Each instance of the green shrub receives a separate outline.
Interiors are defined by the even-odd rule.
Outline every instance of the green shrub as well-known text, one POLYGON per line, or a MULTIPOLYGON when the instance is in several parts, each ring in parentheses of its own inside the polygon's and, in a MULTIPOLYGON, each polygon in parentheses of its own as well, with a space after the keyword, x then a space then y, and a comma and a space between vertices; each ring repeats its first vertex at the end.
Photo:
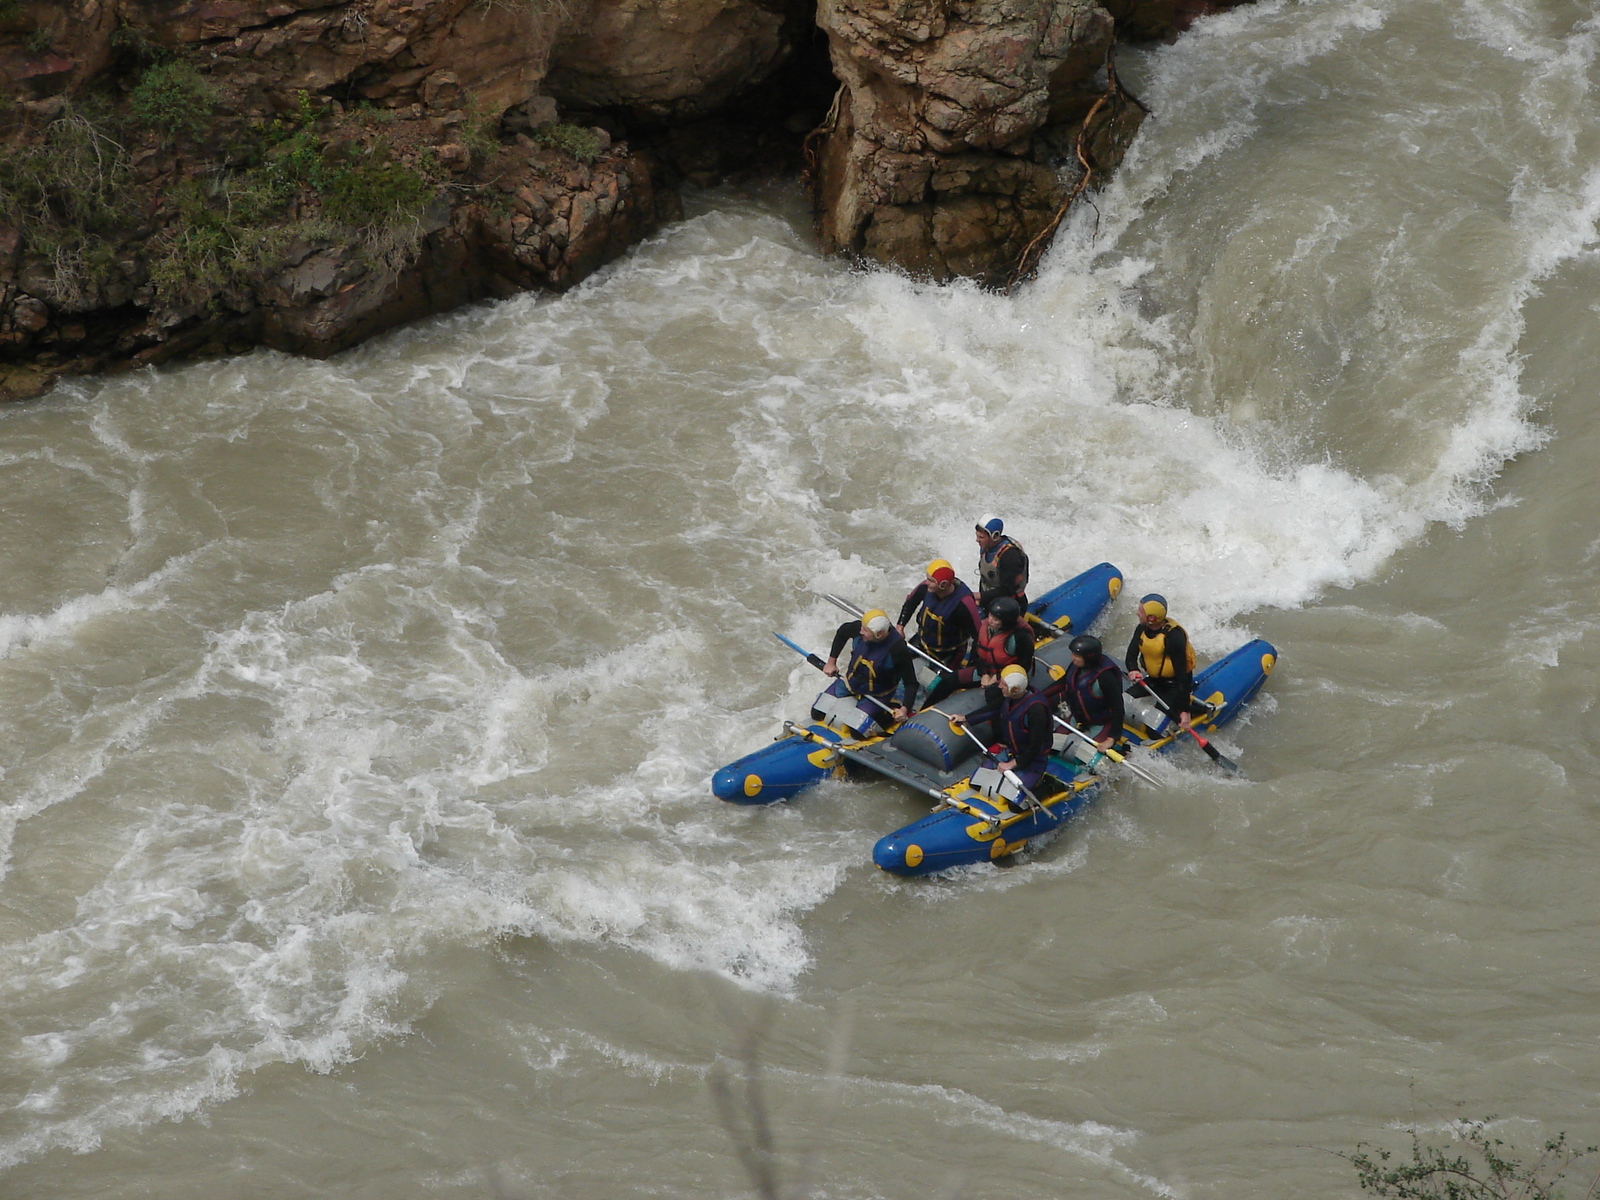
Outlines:
POLYGON ((464 144, 475 157, 485 160, 491 159, 501 149, 498 138, 499 122, 496 118, 471 119, 460 127, 464 144))
POLYGON ((246 285, 271 272, 295 238, 332 240, 335 231, 318 221, 283 221, 285 200, 259 172, 209 181, 188 181, 172 192, 181 220, 160 237, 152 255, 151 278, 161 298, 169 304, 199 303, 228 287, 246 285))
POLYGON ((539 127, 532 133, 533 140, 545 146, 563 151, 584 164, 593 163, 602 152, 601 140, 593 130, 566 123, 555 123, 539 127))
POLYGON ((328 219, 347 226, 385 228, 416 223, 433 198, 435 188, 421 173, 401 163, 367 161, 354 166, 337 169, 323 194, 322 212, 328 219))
POLYGON ((173 135, 199 133, 203 128, 215 102, 215 95, 210 85, 191 64, 180 61, 159 63, 147 69, 130 96, 130 109, 136 119, 173 135))
POLYGON ((172 189, 171 197, 185 223, 191 226, 239 231, 270 223, 281 218, 292 192, 267 170, 256 170, 215 176, 208 180, 190 179, 172 189))
POLYGON ((330 169, 324 158, 324 144, 312 131, 302 129, 284 133, 288 127, 273 123, 268 132, 269 141, 266 156, 269 170, 281 183, 289 187, 308 186, 321 191, 331 179, 330 169))
POLYGON ((69 105, 37 143, 9 145, 0 150, 0 218, 21 231, 28 253, 41 255, 51 263, 51 293, 48 298, 59 304, 78 305, 93 295, 106 274, 115 267, 117 235, 138 217, 128 184, 128 162, 125 150, 108 131, 110 118, 89 104, 69 105))
POLYGON ((110 231, 129 219, 127 151, 107 131, 108 122, 91 110, 70 106, 48 128, 41 143, 6 146, 0 153, 0 211, 22 228, 53 227, 68 232, 91 233, 110 231))
POLYGON ((146 65, 167 59, 171 56, 166 49, 151 41, 136 27, 124 24, 117 27, 110 36, 110 46, 117 54, 140 64, 146 65))
MULTIPOLYGON (((1424 1143, 1413 1128, 1410 1162, 1381 1147, 1374 1156, 1366 1142, 1357 1146, 1355 1154, 1340 1154, 1355 1168, 1361 1189, 1391 1200, 1542 1200, 1559 1200, 1561 1180, 1579 1159, 1596 1152, 1597 1147, 1576 1148, 1569 1145, 1564 1133, 1543 1142, 1538 1153, 1530 1159, 1521 1158, 1515 1148, 1488 1134, 1489 1121, 1451 1121, 1452 1143, 1445 1146, 1424 1143)), ((1599 1180, 1585 1195, 1594 1196, 1599 1180)))
POLYGON ((392 124, 400 118, 399 109, 383 108, 373 105, 370 101, 362 100, 353 108, 353 115, 364 124, 370 126, 384 126, 392 124))
POLYGON ((307 129, 314 125, 323 114, 323 107, 312 99, 309 92, 303 88, 295 93, 295 106, 288 116, 289 121, 303 129, 307 129))

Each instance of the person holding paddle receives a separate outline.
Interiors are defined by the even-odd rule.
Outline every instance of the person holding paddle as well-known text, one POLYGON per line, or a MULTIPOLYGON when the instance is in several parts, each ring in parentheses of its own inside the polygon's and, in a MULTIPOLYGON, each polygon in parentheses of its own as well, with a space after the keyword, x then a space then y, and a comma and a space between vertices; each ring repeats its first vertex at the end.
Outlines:
POLYGON ((947 717, 953 729, 965 736, 968 725, 980 725, 987 721, 996 721, 999 742, 989 752, 997 758, 995 770, 1014 772, 1024 789, 1031 793, 1039 792, 1045 774, 1053 741, 1052 704, 1043 693, 1031 687, 1029 673, 1019 665, 1013 664, 1003 668, 997 686, 986 691, 987 707, 967 715, 953 714, 947 717))
POLYGON ((1069 644, 1072 665, 1044 692, 1048 697, 1065 705, 1073 723, 1085 732, 1102 751, 1112 747, 1121 738, 1125 717, 1121 676, 1116 663, 1105 655, 1101 641, 1092 635, 1078 635, 1069 644))
POLYGON ((972 590, 957 577, 951 564, 941 558, 928 563, 925 579, 908 594, 900 612, 896 628, 904 636, 906 624, 920 606, 921 612, 915 640, 928 655, 954 670, 963 665, 968 645, 976 635, 983 622, 972 590))
POLYGON ((1137 686, 1129 693, 1136 697, 1152 693, 1167 713, 1175 714, 1183 731, 1190 731, 1195 654, 1184 629, 1168 617, 1167 603, 1163 596, 1153 593, 1142 597, 1138 607, 1138 622, 1128 646, 1125 663, 1129 677, 1137 686))
MULTIPOLYGON (((858 698, 857 708, 882 727, 908 718, 918 687, 912 655, 903 638, 894 628, 883 609, 865 611, 859 620, 848 621, 838 626, 822 673, 836 679, 827 692, 836 697, 853 696, 858 698), (838 659, 846 644, 852 642, 851 654, 844 672, 839 672, 838 659), (895 704, 894 697, 897 687, 903 689, 903 702, 895 704)), ((814 719, 820 719, 819 710, 813 710, 814 719)))

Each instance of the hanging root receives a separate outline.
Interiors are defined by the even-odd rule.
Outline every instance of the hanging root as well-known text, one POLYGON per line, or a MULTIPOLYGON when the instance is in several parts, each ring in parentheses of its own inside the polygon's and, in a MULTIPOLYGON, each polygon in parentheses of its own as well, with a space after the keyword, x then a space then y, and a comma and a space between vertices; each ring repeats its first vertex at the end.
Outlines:
POLYGON ((1063 219, 1075 201, 1097 183, 1100 173, 1090 148, 1097 120, 1107 109, 1112 120, 1126 103, 1132 103, 1148 114, 1149 110, 1139 99, 1121 86, 1116 73, 1112 50, 1107 51, 1107 86, 1081 122, 1075 142, 1075 154, 1082 168, 1082 174, 1055 211, 1050 221, 1023 249, 1004 289, 1008 295, 1021 283, 1032 277, 1063 219))

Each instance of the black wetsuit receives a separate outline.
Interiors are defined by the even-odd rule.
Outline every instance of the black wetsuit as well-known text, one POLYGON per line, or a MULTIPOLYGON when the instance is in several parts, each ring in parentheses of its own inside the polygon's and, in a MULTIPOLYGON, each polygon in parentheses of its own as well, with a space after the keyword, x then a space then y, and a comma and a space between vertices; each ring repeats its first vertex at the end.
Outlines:
MULTIPOLYGON (((891 630, 888 636, 892 643, 888 651, 888 657, 892 668, 894 680, 884 691, 878 694, 879 699, 891 704, 894 684, 898 684, 903 690, 904 702, 908 706, 914 702, 919 685, 915 674, 913 654, 898 632, 891 630)), ((831 647, 829 657, 837 661, 846 645, 863 636, 860 619, 843 623, 837 628, 831 647)), ((848 668, 847 663, 840 673, 842 678, 848 668)))

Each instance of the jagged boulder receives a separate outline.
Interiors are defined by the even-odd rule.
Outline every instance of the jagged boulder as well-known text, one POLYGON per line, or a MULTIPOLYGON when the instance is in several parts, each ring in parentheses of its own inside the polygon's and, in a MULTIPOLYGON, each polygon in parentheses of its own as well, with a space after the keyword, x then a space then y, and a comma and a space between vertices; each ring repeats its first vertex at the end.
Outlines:
POLYGON ((1116 88, 1114 75, 1102 77, 1113 41, 1113 17, 1094 0, 1001 0, 985 4, 958 0, 821 0, 818 11, 841 87, 828 122, 820 132, 814 176, 823 249, 895 266, 939 281, 961 275, 999 286, 1013 276, 1029 245, 1050 228, 1085 171, 1110 169, 1135 131, 1142 112, 1116 88))

